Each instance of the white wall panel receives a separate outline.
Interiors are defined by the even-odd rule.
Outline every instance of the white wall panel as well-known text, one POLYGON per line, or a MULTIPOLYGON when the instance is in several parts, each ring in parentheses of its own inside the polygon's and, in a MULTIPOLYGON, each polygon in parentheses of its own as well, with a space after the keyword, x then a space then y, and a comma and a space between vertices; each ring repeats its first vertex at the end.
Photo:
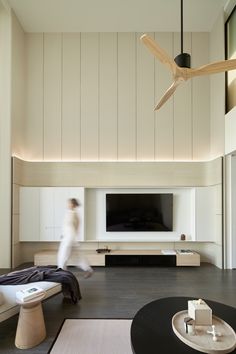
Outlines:
POLYGON ((23 124, 25 113, 25 77, 26 75, 25 70, 26 66, 25 57, 25 37, 24 32, 17 18, 13 12, 12 15, 12 57, 11 68, 12 72, 11 89, 11 104, 12 126, 12 153, 20 156, 22 152, 26 152, 25 145, 25 130, 23 124))
POLYGON ((62 102, 61 98, 62 64, 62 34, 45 34, 44 37, 44 159, 48 160, 61 159, 61 114, 62 116, 61 108, 62 102))
MULTIPOLYGON (((154 80, 155 76, 154 71, 154 57, 146 48, 139 39, 141 35, 139 32, 137 35, 137 160, 154 160, 155 128, 154 130, 155 122, 155 117, 153 108, 154 106, 154 80)), ((149 34, 154 37, 153 33, 149 34)))
MULTIPOLYGON (((174 95, 174 160, 192 159, 192 82, 193 81, 189 80, 181 84, 177 89, 174 95)), ((184 33, 184 52, 191 54, 191 48, 192 42, 190 33, 184 33)), ((180 53, 180 34, 175 32, 174 37, 174 57, 180 53)))
POLYGON ((7 2, 3 4, 1 0, 0 5, 0 79, 0 140, 0 172, 1 170, 0 179, 0 227, 0 268, 11 268, 11 186, 11 81, 12 77, 11 66, 11 46, 14 45, 12 35, 10 10, 7 6, 7 2))
POLYGON ((53 188, 49 187, 45 187, 47 188, 39 188, 40 194, 39 212, 40 222, 40 241, 46 240, 45 241, 54 239, 54 211, 55 213, 54 206, 54 192, 53 188))
POLYGON ((53 199, 54 217, 54 221, 53 223, 55 228, 60 228, 62 233, 62 226, 65 215, 66 210, 68 207, 68 189, 66 188, 53 188, 53 199))
POLYGON ((26 104, 25 129, 25 143, 26 147, 25 156, 26 159, 43 159, 43 141, 44 137, 43 124, 43 35, 39 34, 27 33, 26 36, 26 104))
MULTIPOLYGON (((25 46, 26 40, 24 31, 19 21, 13 12, 11 12, 11 41, 8 42, 11 43, 11 80, 9 78, 9 83, 11 82, 11 140, 11 154, 18 156, 27 152, 26 140, 25 117, 25 113, 26 106, 25 102, 26 94, 26 48, 25 46)), ((12 184, 12 199, 11 232, 11 238, 8 239, 12 241, 11 253, 11 267, 15 267, 20 264, 19 262, 20 258, 19 245, 19 186, 16 184, 12 184)), ((4 210, 8 210, 10 216, 11 208, 7 208, 6 199, 0 191, 1 198, 4 203, 4 210)), ((6 241, 4 243, 3 251, 7 254, 8 253, 6 241)), ((3 106, 6 100, 1 96, 1 105, 3 106)), ((4 135, 8 138, 6 126, 4 128, 4 135)), ((1 48, 1 53, 6 52, 6 48, 1 48)), ((2 74, 0 74, 1 82, 4 82, 2 74)), ((7 91, 6 83, 4 83, 4 91, 7 91)), ((5 66, 1 64, 4 71, 7 71, 5 66)), ((1 165, 1 175, 5 174, 4 173, 1 165)), ((3 218, 7 221, 6 217, 3 213, 3 218)), ((4 140, 3 142, 4 146, 7 146, 4 140)), ((6 190, 6 182, 3 189, 6 190)), ((0 232, 8 236, 6 232, 0 232)), ((7 117, 4 113, 5 122, 7 117)), ((9 229, 10 227, 10 217, 9 220, 9 229)), ((9 203, 11 202, 11 198, 9 198, 9 203)), ((8 183, 11 183, 10 178, 8 183)), ((1 37, 1 43, 3 42, 1 37)), ((2 22, 1 17, 0 22, 2 22)), ((3 259, 1 254, 1 259, 3 259)))
POLYGON ((118 113, 118 159, 123 160, 136 160, 136 37, 135 33, 118 33, 118 98, 118 107, 117 105, 118 113))
MULTIPOLYGON (((173 96, 159 110, 155 112, 155 159, 160 160, 173 160, 173 141, 174 137, 173 122, 173 96)), ((157 104, 167 89, 172 83, 172 75, 169 69, 159 61, 160 60, 155 59, 155 96, 154 94, 155 105, 157 104)), ((155 39, 158 44, 168 53, 171 58, 173 58, 173 33, 155 33, 155 39)))
POLYGON ((99 106, 99 156, 104 160, 117 160, 117 33, 100 33, 99 68, 99 106))
POLYGON ((86 160, 97 160, 99 156, 99 84, 99 33, 82 33, 81 36, 81 88, 82 86, 81 95, 81 159, 86 160))
POLYGON ((63 34, 62 40, 62 160, 78 160, 80 157, 80 142, 81 138, 80 121, 80 109, 81 107, 80 102, 81 86, 80 81, 81 77, 80 46, 80 34, 76 33, 72 34, 63 34))
MULTIPOLYGON (((130 33, 90 33, 74 34, 67 33, 63 34, 26 34, 27 78, 26 117, 23 124, 27 150, 19 152, 21 157, 34 160, 134 160, 174 160, 209 159, 210 122, 209 78, 204 77, 192 79, 178 88, 175 94, 158 112, 154 113, 154 106, 172 82, 171 73, 147 49, 140 41, 140 34, 130 33)), ((184 50, 192 54, 193 65, 197 66, 209 62, 208 53, 208 33, 184 33, 184 50)), ((172 58, 180 51, 180 39, 178 33, 150 33, 172 58)), ((218 123, 212 123, 213 135, 217 136, 218 123)))
MULTIPOLYGON (((224 144, 225 104, 225 73, 218 73, 210 76, 210 103, 211 125, 211 156, 212 158, 224 155, 224 144)), ((210 62, 222 60, 225 58, 224 54, 224 13, 222 12, 216 21, 210 34, 210 62)))
MULTIPOLYGON (((210 98, 210 76, 200 76, 192 79, 192 113, 193 135, 192 139, 193 155, 193 160, 199 160, 204 159, 207 154, 210 154, 210 105, 209 106, 210 98)), ((192 67, 198 67, 209 63, 209 37, 208 33, 192 33, 192 67)))
POLYGON ((222 216, 216 212, 219 212, 217 205, 218 203, 217 199, 218 191, 218 186, 196 188, 195 196, 196 200, 195 202, 196 208, 195 212, 196 238, 197 241, 209 241, 216 242, 221 244, 222 230, 222 223, 221 225, 222 216))

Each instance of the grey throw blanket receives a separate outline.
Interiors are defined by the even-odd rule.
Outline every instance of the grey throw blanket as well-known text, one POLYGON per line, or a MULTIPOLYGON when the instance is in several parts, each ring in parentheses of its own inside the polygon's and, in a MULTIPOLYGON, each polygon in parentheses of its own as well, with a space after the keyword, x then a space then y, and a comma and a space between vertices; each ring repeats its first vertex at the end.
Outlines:
POLYGON ((57 282, 62 284, 62 292, 65 297, 70 297, 73 303, 77 303, 77 301, 81 299, 81 295, 80 291, 79 284, 76 277, 69 271, 64 270, 60 268, 40 266, 36 266, 13 272, 0 276, 0 285, 13 285, 24 284, 33 282, 48 281, 57 282))

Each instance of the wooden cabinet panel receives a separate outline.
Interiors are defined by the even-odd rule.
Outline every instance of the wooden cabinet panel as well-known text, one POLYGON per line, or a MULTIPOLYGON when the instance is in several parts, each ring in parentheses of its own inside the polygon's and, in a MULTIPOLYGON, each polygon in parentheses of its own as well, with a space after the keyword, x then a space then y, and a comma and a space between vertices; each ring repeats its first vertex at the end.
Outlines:
POLYGON ((176 259, 176 266, 200 266, 200 255, 198 253, 194 252, 191 253, 193 254, 179 254, 177 250, 176 259))

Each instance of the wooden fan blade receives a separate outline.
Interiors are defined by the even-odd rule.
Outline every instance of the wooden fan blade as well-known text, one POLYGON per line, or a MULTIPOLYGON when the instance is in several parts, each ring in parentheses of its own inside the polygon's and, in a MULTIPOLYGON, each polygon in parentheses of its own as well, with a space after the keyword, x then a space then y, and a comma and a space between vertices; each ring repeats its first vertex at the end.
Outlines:
POLYGON ((183 80, 177 80, 173 82, 171 86, 170 86, 162 97, 157 105, 154 110, 156 110, 160 109, 163 104, 172 96, 178 86, 183 80))
POLYGON ((205 75, 209 75, 217 73, 224 72, 236 69, 236 59, 231 59, 229 60, 221 61, 212 63, 202 66, 198 68, 188 69, 186 69, 185 74, 186 77, 187 75, 187 78, 192 78, 190 77, 205 75))
POLYGON ((174 60, 169 57, 169 56, 165 51, 165 50, 160 47, 155 41, 155 40, 146 34, 145 34, 141 36, 140 39, 145 46, 153 53, 156 58, 160 60, 163 64, 167 65, 171 70, 173 74, 175 74, 177 69, 177 65, 174 60))

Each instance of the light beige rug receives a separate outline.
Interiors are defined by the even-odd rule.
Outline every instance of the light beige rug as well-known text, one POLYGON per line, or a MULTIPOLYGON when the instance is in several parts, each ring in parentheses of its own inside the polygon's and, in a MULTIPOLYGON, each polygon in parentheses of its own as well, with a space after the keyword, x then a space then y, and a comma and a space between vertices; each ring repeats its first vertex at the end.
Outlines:
POLYGON ((131 320, 107 319, 66 319, 56 340, 49 354, 132 354, 132 351, 130 341, 130 334, 131 320))

